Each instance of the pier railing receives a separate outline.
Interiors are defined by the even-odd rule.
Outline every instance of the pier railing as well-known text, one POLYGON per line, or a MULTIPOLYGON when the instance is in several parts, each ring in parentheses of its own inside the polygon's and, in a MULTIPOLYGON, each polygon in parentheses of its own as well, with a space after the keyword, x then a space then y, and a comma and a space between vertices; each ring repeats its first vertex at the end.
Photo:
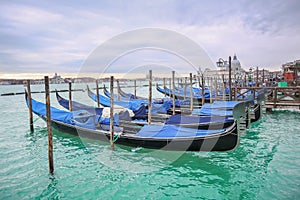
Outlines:
POLYGON ((256 95, 261 92, 262 89, 265 89, 266 98, 265 105, 266 108, 278 108, 293 107, 296 109, 300 109, 300 87, 233 87, 233 92, 234 100, 245 100, 246 96, 250 93, 256 98, 256 95))

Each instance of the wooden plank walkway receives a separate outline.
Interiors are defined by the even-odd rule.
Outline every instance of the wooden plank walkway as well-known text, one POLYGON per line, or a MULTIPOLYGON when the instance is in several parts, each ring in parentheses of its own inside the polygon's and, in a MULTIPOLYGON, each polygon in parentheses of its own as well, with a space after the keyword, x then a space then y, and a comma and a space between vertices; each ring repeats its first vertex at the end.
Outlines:
POLYGON ((234 95, 235 99, 239 98, 245 99, 246 96, 250 91, 254 96, 255 99, 255 94, 265 88, 266 92, 265 108, 270 109, 274 108, 291 109, 295 109, 300 110, 300 87, 298 86, 296 87, 233 87, 234 95))

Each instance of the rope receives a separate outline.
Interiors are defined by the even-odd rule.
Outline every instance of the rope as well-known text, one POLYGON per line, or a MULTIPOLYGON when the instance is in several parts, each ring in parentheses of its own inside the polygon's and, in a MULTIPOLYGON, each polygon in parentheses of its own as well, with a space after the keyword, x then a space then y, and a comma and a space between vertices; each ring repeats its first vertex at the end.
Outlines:
POLYGON ((119 139, 119 135, 117 134, 115 135, 114 136, 114 140, 111 140, 109 141, 114 143, 119 139))
POLYGON ((29 124, 30 126, 34 124, 34 123, 40 119, 41 118, 36 118, 35 121, 34 119, 32 124, 29 124))

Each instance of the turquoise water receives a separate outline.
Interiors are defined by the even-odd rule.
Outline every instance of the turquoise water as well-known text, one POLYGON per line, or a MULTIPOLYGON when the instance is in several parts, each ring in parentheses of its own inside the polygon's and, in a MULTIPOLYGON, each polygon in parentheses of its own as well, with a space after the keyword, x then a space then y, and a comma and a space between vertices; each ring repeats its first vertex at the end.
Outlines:
MULTIPOLYGON (((83 139, 60 132, 54 130, 54 158, 55 172, 53 176, 48 174, 47 145, 47 137, 46 124, 40 119, 35 124, 35 132, 30 134, 28 122, 28 111, 25 105, 23 95, 0 97, 1 112, 0 119, 1 124, 0 139, 0 199, 7 199, 163 199, 294 199, 300 199, 300 112, 278 111, 269 114, 265 114, 259 122, 252 124, 250 129, 241 138, 239 147, 235 151, 222 153, 214 152, 205 153, 193 152, 173 152, 155 151, 139 148, 131 148, 117 145, 115 151, 111 152, 108 144, 98 141, 83 139)), ((11 92, 23 92, 23 86, 0 86, 0 93, 11 92)), ((82 92, 74 92, 74 99, 91 105, 95 104, 82 92)), ((44 101, 44 94, 32 94, 35 99, 44 101)), ((51 88, 68 89, 68 85, 51 85, 51 88)), ((43 90, 43 86, 32 86, 32 91, 43 90)), ((59 107, 52 93, 51 98, 52 105, 59 107)), ((67 97, 68 93, 61 93, 62 96, 67 97)), ((140 89, 138 94, 144 91, 140 89)))

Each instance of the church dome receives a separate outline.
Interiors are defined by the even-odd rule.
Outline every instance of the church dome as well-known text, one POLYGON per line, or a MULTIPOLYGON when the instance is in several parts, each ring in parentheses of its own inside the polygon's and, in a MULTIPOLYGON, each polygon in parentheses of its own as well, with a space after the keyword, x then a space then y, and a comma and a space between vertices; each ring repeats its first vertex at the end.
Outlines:
POLYGON ((236 54, 235 53, 232 61, 231 62, 232 68, 235 72, 236 71, 240 70, 241 66, 240 62, 237 58, 236 54))

